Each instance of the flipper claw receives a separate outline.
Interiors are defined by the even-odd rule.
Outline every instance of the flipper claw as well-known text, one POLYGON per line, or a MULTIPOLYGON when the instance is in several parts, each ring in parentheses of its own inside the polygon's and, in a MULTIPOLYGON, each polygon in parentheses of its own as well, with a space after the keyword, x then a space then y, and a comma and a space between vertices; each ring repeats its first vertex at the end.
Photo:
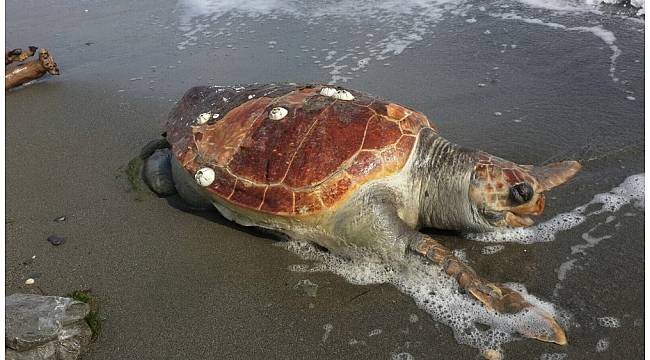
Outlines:
POLYGON ((518 313, 527 309, 540 325, 534 329, 526 327, 518 330, 522 336, 561 345, 567 345, 567 340, 566 335, 563 329, 551 315, 541 309, 536 307, 528 302, 517 292, 512 290, 507 287, 491 283, 487 283, 467 289, 472 295, 486 306, 500 313, 513 314, 518 313))

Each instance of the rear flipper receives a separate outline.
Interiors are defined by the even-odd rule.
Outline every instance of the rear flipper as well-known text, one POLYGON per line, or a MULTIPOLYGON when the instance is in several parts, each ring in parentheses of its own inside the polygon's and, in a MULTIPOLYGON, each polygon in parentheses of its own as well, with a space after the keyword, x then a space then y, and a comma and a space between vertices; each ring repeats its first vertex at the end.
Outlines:
POLYGON ((168 149, 156 149, 145 161, 143 169, 143 178, 151 190, 160 196, 164 197, 172 195, 177 192, 173 180, 171 166, 171 151, 168 149))
POLYGON ((144 147, 140 155, 144 162, 142 170, 142 177, 149 188, 158 195, 162 197, 168 197, 177 194, 183 200, 183 204, 176 204, 183 208, 190 207, 185 210, 205 210, 214 208, 204 192, 196 183, 193 177, 185 171, 175 158, 170 150, 169 145, 165 139, 150 142, 144 147))

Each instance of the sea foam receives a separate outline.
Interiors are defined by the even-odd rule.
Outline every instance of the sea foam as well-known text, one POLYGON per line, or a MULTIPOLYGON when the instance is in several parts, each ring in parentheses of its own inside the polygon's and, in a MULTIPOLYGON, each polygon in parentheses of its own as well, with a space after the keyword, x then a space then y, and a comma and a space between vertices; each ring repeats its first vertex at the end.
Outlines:
MULTIPOLYGON (((531 334, 546 334, 547 329, 543 320, 533 311, 523 311, 517 314, 499 314, 486 308, 476 300, 459 291, 457 282, 442 272, 441 267, 433 265, 414 255, 395 262, 387 263, 385 259, 380 259, 373 254, 360 252, 349 258, 340 257, 318 249, 309 243, 298 241, 291 241, 278 244, 308 261, 313 261, 308 268, 303 265, 291 267, 292 271, 307 272, 330 272, 342 277, 351 283, 361 285, 388 283, 393 285, 400 291, 410 296, 418 307, 428 313, 434 320, 452 328, 456 341, 483 351, 491 351, 501 354, 501 345, 519 338, 522 331, 531 334)), ((521 293, 528 302, 562 322, 564 317, 555 309, 553 304, 545 302, 529 294, 523 284, 509 283, 505 285, 521 293)), ((412 314, 408 317, 411 323, 417 322, 417 317, 412 314)))

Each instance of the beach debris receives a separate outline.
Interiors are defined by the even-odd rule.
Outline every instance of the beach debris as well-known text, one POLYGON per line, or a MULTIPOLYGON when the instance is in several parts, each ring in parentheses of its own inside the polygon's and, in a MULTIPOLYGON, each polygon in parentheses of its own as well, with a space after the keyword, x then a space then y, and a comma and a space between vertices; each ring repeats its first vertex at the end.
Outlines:
POLYGON ((318 284, 312 283, 309 279, 305 279, 303 280, 298 281, 294 287, 294 290, 298 290, 302 292, 304 295, 312 297, 316 297, 318 288, 318 284))
POLYGON ((5 298, 5 337, 6 343, 5 353, 6 359, 78 359, 91 341, 92 332, 85 319, 90 310, 88 304, 69 298, 28 294, 13 294, 5 298))
POLYGON ((56 218, 52 221, 57 222, 65 222, 66 220, 66 216, 60 216, 56 218))
POLYGON ((62 244, 65 242, 65 238, 60 236, 54 235, 50 235, 47 239, 47 241, 51 243, 52 245, 57 246, 62 244))
POLYGON ((33 285, 35 282, 36 281, 32 278, 28 278, 27 280, 26 278, 25 284, 28 285, 33 285))
POLYGON ((5 55, 5 65, 7 65, 17 61, 17 62, 21 62, 34 55, 38 47, 33 46, 29 46, 27 50, 25 51, 19 48, 11 50, 6 50, 5 55))
POLYGON ((494 116, 502 116, 503 114, 502 113, 497 111, 498 112, 494 112, 494 116))
POLYGON ((56 63, 47 49, 43 48, 39 49, 33 46, 29 46, 28 50, 16 49, 10 51, 6 51, 5 56, 6 65, 5 76, 5 91, 37 79, 48 73, 52 75, 58 75, 60 72, 56 63), (38 49, 38 58, 27 62, 17 63, 27 59, 36 53, 36 49, 38 49))
POLYGON ((198 170, 195 175, 195 179, 198 184, 204 187, 206 187, 210 185, 214 182, 215 178, 215 173, 213 169, 205 167, 198 170))

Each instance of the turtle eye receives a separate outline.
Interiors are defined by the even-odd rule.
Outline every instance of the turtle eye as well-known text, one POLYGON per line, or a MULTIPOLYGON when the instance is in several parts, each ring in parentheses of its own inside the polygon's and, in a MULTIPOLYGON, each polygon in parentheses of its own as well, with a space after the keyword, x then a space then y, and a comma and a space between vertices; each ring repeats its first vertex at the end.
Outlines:
POLYGON ((522 204, 527 202, 531 200, 533 196, 534 192, 533 188, 527 183, 520 183, 515 185, 510 188, 510 198, 514 203, 518 204, 522 204))

